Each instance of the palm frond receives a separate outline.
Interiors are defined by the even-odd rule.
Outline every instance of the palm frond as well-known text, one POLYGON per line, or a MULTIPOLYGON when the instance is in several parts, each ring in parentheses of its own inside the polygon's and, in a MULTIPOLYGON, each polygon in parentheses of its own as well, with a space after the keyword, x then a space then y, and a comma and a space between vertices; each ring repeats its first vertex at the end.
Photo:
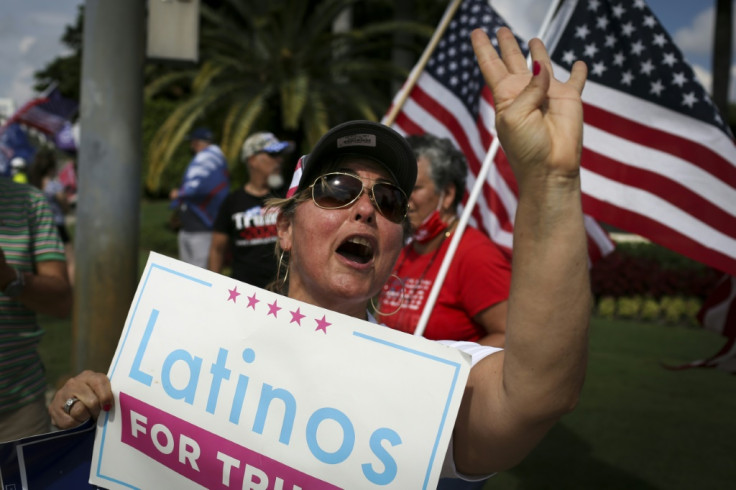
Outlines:
POLYGON ((192 79, 196 76, 197 72, 194 70, 186 70, 184 71, 173 71, 160 76, 150 81, 144 88, 144 99, 148 100, 170 86, 177 83, 185 83, 188 85, 192 79))
POLYGON ((222 139, 223 150, 229 161, 237 161, 240 148, 243 142, 250 133, 255 121, 257 121, 264 111, 269 94, 268 92, 263 92, 242 104, 228 115, 226 119, 227 136, 222 139))
POLYGON ((306 103, 309 89, 309 77, 303 73, 300 74, 288 80, 281 84, 282 122, 285 129, 293 130, 298 127, 302 112, 306 103))

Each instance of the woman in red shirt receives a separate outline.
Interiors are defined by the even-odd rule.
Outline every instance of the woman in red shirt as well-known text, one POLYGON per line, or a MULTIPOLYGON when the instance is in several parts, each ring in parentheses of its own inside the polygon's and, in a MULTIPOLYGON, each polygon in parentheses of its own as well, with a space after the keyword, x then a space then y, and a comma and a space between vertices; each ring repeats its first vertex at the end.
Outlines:
MULTIPOLYGON (((410 333, 414 332, 448 248, 458 220, 457 209, 465 191, 467 164, 464 156, 449 140, 428 134, 408 136, 407 140, 417 158, 417 182, 410 197, 408 217, 413 231, 410 243, 403 248, 393 271, 395 275, 383 289, 377 314, 378 320, 392 328, 410 333)), ((505 338, 507 305, 511 273, 510 263, 496 245, 484 234, 472 227, 467 227, 459 244, 424 332, 425 337, 434 340, 465 340, 503 348, 505 338)))

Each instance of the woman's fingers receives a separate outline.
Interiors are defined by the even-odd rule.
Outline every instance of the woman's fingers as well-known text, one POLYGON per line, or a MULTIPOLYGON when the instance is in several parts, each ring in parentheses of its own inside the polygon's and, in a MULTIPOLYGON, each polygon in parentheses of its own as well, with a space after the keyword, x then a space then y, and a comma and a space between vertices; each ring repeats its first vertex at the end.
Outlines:
POLYGON ((496 86, 508 75, 508 71, 503 61, 499 56, 485 32, 481 29, 475 29, 471 34, 471 42, 481 70, 487 83, 493 91, 496 86))
POLYGON ((501 56, 509 72, 515 74, 527 74, 529 70, 527 65, 526 58, 521 50, 517 41, 511 30, 505 27, 501 27, 496 33, 496 35, 501 52, 501 56))
POLYGON ((570 77, 567 83, 572 87, 580 94, 582 95, 583 90, 587 77, 587 66, 582 60, 578 60, 573 65, 570 77))
POLYGON ((79 425, 91 417, 96 418, 102 410, 108 411, 112 406, 114 399, 109 381, 106 375, 90 371, 85 371, 77 376, 68 380, 65 384, 55 395, 49 407, 49 412, 55 426, 62 428, 69 428, 79 425))

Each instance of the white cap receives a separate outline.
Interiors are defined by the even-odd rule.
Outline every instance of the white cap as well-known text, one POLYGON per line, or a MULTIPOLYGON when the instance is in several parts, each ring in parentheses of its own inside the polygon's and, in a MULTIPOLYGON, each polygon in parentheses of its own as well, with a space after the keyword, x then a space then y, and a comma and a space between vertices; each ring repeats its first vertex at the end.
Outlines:
POLYGON ((11 167, 11 168, 15 168, 17 169, 26 167, 26 160, 21 157, 13 157, 10 163, 11 167))

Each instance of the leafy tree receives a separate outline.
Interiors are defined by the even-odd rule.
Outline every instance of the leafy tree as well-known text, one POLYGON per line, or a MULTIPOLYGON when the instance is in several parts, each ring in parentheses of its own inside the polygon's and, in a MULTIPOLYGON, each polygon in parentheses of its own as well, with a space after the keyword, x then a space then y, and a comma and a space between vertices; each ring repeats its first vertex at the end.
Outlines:
MULTIPOLYGON (((223 0, 217 5, 202 5, 202 25, 200 37, 200 63, 194 67, 173 70, 152 79, 146 86, 146 98, 185 94, 177 107, 155 133, 149 149, 149 163, 146 183, 149 191, 159 189, 163 173, 193 125, 206 124, 220 129, 223 150, 230 161, 235 161, 242 141, 253 131, 266 128, 309 147, 331 126, 346 119, 361 118, 376 120, 388 107, 391 95, 388 82, 407 77, 407 70, 388 61, 394 42, 393 33, 402 30, 416 35, 409 48, 420 52, 434 28, 420 23, 376 20, 358 25, 341 33, 331 30, 333 20, 348 7, 363 8, 357 0, 325 0, 318 2, 287 0, 264 2, 257 0, 223 0)), ((386 7, 390 2, 368 2, 386 7)))
POLYGON ((84 7, 80 4, 74 25, 67 25, 61 39, 62 44, 71 50, 71 54, 55 58, 42 69, 35 72, 34 77, 35 81, 34 89, 41 93, 53 83, 57 83, 61 94, 65 97, 78 101, 80 100, 80 89, 81 71, 84 7))

